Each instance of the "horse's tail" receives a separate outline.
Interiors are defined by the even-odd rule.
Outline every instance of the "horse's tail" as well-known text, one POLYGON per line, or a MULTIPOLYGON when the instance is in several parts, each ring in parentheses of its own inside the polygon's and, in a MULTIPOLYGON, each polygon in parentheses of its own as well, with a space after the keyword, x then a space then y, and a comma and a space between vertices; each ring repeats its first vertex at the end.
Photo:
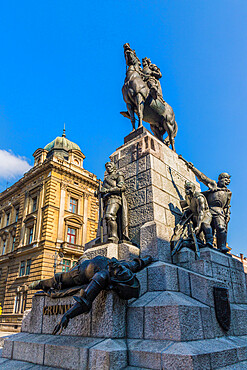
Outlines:
POLYGON ((175 120, 174 129, 174 130, 172 134, 173 138, 175 138, 177 134, 178 130, 178 126, 176 121, 175 120))

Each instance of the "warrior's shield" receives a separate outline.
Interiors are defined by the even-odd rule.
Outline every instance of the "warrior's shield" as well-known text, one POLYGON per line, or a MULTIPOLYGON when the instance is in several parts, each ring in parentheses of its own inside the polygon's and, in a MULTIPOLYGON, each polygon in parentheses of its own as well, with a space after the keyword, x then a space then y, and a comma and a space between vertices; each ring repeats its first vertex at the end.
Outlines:
POLYGON ((214 287, 214 297, 215 307, 216 317, 221 327, 226 331, 228 331, 230 327, 231 317, 231 312, 229 299, 228 294, 228 289, 223 287, 214 287))

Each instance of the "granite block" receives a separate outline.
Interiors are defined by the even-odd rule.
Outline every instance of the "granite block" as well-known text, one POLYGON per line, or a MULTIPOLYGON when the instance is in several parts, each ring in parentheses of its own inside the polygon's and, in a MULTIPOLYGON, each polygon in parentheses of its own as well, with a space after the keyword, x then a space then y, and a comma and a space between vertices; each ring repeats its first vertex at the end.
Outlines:
POLYGON ((147 222, 152 221, 154 217, 153 205, 152 203, 148 203, 144 205, 130 210, 129 211, 129 226, 131 227, 144 224, 147 222))
POLYGON ((212 312, 211 308, 205 305, 205 306, 200 308, 200 311, 203 329, 204 337, 204 339, 210 339, 215 337, 216 336, 215 333, 213 321, 212 312))
POLYGON ((243 263, 240 261, 233 257, 229 259, 229 265, 232 269, 236 269, 243 272, 244 270, 243 263))
POLYGON ((242 284, 233 283, 232 285, 233 293, 233 299, 234 303, 245 304, 247 304, 247 290, 246 285, 242 284))
POLYGON ((226 338, 223 337, 218 339, 217 343, 214 343, 214 348, 211 354, 210 355, 211 365, 213 369, 224 366, 232 364, 234 364, 239 361, 238 360, 237 352, 237 348, 230 343, 228 342, 226 338))
POLYGON ((87 338, 81 338, 69 336, 56 336, 48 343, 45 346, 44 365, 56 367, 60 368, 61 366, 66 369, 87 369, 89 348, 99 343, 103 339, 87 338))
POLYGON ((89 349, 89 369, 115 370, 124 369, 127 365, 127 351, 126 344, 125 340, 120 340, 106 339, 93 347, 89 349))
POLYGON ((200 274, 212 277, 213 275, 212 268, 212 264, 210 261, 202 260, 194 260, 196 261, 191 261, 190 265, 190 269, 200 274))
POLYGON ((211 368, 210 362, 210 358, 209 354, 205 353, 201 353, 195 348, 194 348, 190 341, 189 343, 184 342, 182 343, 175 343, 162 352, 162 369, 176 370, 178 369, 189 370, 193 369, 194 370, 210 370, 211 368))
MULTIPOLYGON (((90 336, 91 312, 87 314, 83 314, 71 319, 66 329, 63 330, 63 335, 88 336, 90 336)), ((63 315, 61 313, 56 315, 43 315, 43 319, 42 332, 44 334, 52 334, 54 327, 58 324, 61 319, 63 315)), ((54 306, 67 305, 68 308, 76 302, 71 296, 69 297, 59 298, 55 298, 45 297, 45 307, 54 306)))
POLYGON ((184 263, 188 263, 189 261, 189 265, 194 259, 195 261, 195 252, 190 249, 191 248, 183 247, 177 254, 177 260, 178 264, 184 263))
POLYGON ((191 292, 192 297, 201 302, 212 307, 214 307, 214 301, 213 288, 214 286, 225 287, 224 283, 215 279, 213 279, 209 277, 205 277, 201 275, 197 274, 193 272, 190 272, 191 292))
POLYGON ((143 338, 144 334, 143 335, 144 325, 144 310, 146 305, 160 294, 162 294, 159 292, 148 292, 133 302, 129 303, 127 310, 127 337, 132 338, 143 338))
POLYGON ((144 311, 143 307, 137 307, 129 306, 127 312, 127 337, 130 338, 144 338, 143 327, 144 329, 144 311))
MULTIPOLYGON (((43 336, 42 336, 38 334, 32 336, 30 341, 29 337, 17 340, 14 341, 13 353, 12 358, 15 360, 20 360, 29 362, 41 365, 43 364, 44 355, 44 351, 45 345, 43 336)), ((46 339, 49 341, 50 338, 46 339)))
POLYGON ((235 336, 240 336, 247 335, 247 305, 242 304, 231 304, 231 327, 233 328, 233 332, 235 336))
POLYGON ((161 354, 166 348, 173 343, 170 341, 163 341, 141 340, 128 340, 129 358, 129 365, 134 366, 142 367, 148 369, 162 369, 161 358, 161 354))
POLYGON ((45 296, 39 295, 34 295, 32 299, 32 308, 31 312, 27 314, 26 320, 23 321, 21 330, 24 332, 35 333, 41 333, 42 331, 43 317, 43 309, 45 302, 45 296))
POLYGON ((12 359, 13 347, 13 341, 8 339, 5 339, 3 348, 2 353, 2 357, 5 358, 12 359))
POLYGON ((180 292, 185 294, 189 296, 191 296, 190 278, 190 272, 180 267, 178 267, 178 274, 179 290, 180 292))
POLYGON ((128 203, 128 205, 129 209, 133 209, 135 208, 146 204, 146 189, 144 188, 131 193, 127 193, 126 196, 128 203))
POLYGON ((136 273, 136 277, 137 277, 140 283, 140 297, 148 291, 148 269, 146 268, 136 273))
POLYGON ((200 252, 201 256, 201 259, 207 260, 215 263, 220 264, 224 266, 229 267, 230 263, 229 261, 232 259, 230 256, 223 254, 223 253, 211 248, 205 247, 206 248, 202 248, 200 252))
POLYGON ((161 262, 156 262, 149 266, 148 269, 148 290, 151 291, 161 291, 165 290, 178 291, 178 275, 177 270, 178 270, 176 266, 167 263, 161 262))
POLYGON ((202 305, 189 297, 177 292, 172 292, 168 291, 160 294, 158 297, 154 299, 145 306, 145 314, 144 335, 145 339, 166 340, 173 340, 178 341, 203 339, 203 330, 200 312, 200 308, 202 305))
POLYGON ((140 255, 143 256, 149 254, 153 256, 153 258, 162 261, 171 262, 170 242, 170 238, 172 233, 172 229, 164 228, 164 225, 161 223, 152 221, 144 224, 140 229, 140 255))
POLYGON ((154 220, 159 222, 165 225, 167 224, 166 221, 166 212, 165 208, 161 205, 155 203, 153 204, 154 220))
POLYGON ((93 304, 92 311, 92 315, 91 334, 93 337, 116 338, 123 338, 126 333, 125 317, 126 311, 126 302, 118 297, 116 293, 110 292, 102 291, 96 299, 93 304))

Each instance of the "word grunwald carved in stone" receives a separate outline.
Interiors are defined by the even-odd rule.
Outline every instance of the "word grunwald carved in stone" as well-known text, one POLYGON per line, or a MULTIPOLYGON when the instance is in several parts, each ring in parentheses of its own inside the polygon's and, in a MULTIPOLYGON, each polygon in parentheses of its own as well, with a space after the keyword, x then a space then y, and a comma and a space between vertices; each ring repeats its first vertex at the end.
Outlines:
POLYGON ((45 306, 43 309, 43 315, 56 315, 63 314, 70 309, 73 305, 71 304, 67 304, 63 305, 59 305, 45 306))

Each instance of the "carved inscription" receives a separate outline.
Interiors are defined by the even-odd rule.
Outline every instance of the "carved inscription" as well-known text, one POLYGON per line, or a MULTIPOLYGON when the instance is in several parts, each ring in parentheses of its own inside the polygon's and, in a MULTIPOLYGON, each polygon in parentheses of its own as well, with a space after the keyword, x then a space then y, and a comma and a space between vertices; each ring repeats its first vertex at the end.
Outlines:
POLYGON ((57 315, 62 314, 62 315, 70 309, 73 305, 74 304, 66 304, 64 305, 59 305, 45 306, 43 309, 43 315, 57 315))

